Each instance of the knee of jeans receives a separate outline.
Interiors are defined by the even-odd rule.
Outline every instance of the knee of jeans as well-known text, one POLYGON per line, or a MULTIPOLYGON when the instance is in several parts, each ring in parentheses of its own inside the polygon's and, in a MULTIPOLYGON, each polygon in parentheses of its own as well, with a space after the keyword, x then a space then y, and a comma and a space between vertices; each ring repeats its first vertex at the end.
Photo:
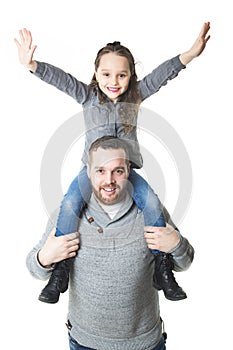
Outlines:
POLYGON ((62 211, 65 212, 71 212, 69 211, 77 212, 82 203, 82 200, 78 200, 77 196, 71 195, 65 195, 65 197, 63 199, 61 206, 62 211))
POLYGON ((159 211, 161 214, 161 204, 159 199, 157 195, 153 192, 148 192, 148 193, 145 198, 145 207, 151 208, 155 208, 155 210, 159 211))

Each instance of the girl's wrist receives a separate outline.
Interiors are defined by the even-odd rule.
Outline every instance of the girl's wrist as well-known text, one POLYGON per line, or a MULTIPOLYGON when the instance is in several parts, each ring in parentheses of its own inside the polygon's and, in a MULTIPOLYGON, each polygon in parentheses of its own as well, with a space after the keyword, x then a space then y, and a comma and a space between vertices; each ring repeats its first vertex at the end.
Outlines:
POLYGON ((35 73, 36 69, 37 69, 37 65, 36 61, 30 61, 32 62, 24 66, 27 68, 27 69, 34 73, 35 73))
POLYGON ((186 65, 192 61, 192 60, 196 57, 189 52, 191 51, 187 51, 187 52, 182 53, 179 57, 180 60, 183 65, 186 65))

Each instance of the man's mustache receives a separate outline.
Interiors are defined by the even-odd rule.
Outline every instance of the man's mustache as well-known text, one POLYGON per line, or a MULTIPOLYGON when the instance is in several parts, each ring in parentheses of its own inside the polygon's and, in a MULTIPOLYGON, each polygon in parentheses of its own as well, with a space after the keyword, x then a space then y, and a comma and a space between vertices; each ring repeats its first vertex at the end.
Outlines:
POLYGON ((120 186, 116 184, 107 184, 106 185, 102 185, 101 184, 100 189, 120 189, 120 186))

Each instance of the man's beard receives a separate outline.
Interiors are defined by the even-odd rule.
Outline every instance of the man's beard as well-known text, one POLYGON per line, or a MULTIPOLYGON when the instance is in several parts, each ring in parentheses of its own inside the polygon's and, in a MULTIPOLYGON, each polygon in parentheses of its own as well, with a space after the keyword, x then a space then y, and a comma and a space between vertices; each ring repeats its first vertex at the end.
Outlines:
POLYGON ((96 188, 92 187, 93 192, 97 200, 101 203, 105 205, 110 205, 115 204, 119 202, 124 198, 125 192, 125 191, 115 184, 110 184, 112 185, 100 186, 98 189, 98 191, 96 188), (120 190, 114 196, 104 197, 101 192, 102 190, 103 189, 113 189, 120 190))

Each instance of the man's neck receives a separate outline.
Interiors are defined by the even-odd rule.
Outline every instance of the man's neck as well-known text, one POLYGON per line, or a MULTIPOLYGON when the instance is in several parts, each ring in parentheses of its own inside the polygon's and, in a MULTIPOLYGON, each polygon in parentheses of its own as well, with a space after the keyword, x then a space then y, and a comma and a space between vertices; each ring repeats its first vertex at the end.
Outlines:
POLYGON ((109 219, 113 219, 121 209, 124 204, 126 200, 129 195, 127 192, 124 197, 120 200, 117 202, 113 204, 108 204, 108 205, 103 203, 94 196, 94 197, 98 203, 109 217, 111 218, 109 219))

